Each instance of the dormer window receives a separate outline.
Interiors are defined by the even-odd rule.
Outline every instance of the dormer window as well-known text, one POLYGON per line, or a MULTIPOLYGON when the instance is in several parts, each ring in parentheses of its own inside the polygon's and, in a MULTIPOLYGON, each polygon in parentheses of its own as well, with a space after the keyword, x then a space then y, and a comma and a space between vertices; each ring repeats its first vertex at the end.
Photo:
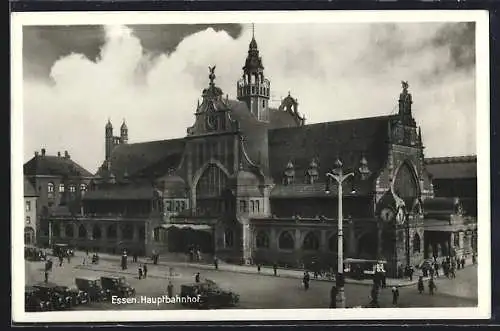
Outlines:
POLYGON ((80 183, 80 191, 83 193, 87 191, 87 185, 82 183, 81 185, 80 183))
POLYGON ((64 184, 60 184, 59 187, 59 193, 64 193, 65 189, 65 185, 64 184))
POLYGON ((289 161, 284 172, 283 183, 284 184, 286 185, 293 184, 295 175, 295 172, 293 163, 290 161, 289 161))
POLYGON ((310 164, 308 169, 306 172, 306 183, 308 184, 312 184, 316 182, 319 177, 319 174, 318 165, 315 159, 313 159, 310 164))
POLYGON ((70 184, 69 187, 69 192, 71 193, 75 193, 76 191, 76 186, 74 184, 70 184))

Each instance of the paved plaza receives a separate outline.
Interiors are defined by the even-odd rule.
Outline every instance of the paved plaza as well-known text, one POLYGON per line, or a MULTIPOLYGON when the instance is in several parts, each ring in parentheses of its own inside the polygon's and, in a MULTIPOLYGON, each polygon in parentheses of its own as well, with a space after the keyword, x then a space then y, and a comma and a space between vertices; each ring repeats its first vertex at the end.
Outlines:
MULTIPOLYGON (((181 284, 194 282, 194 275, 199 271, 202 279, 206 278, 215 281, 221 288, 232 290, 240 295, 240 302, 236 308, 273 308, 277 309, 298 308, 328 308, 330 288, 335 282, 324 280, 313 280, 308 291, 303 290, 300 277, 293 276, 300 271, 292 271, 278 270, 278 277, 273 276, 267 269, 258 274, 255 268, 224 265, 216 271, 213 266, 174 262, 169 263, 165 261, 158 265, 148 264, 148 278, 139 280, 137 270, 142 261, 138 263, 129 262, 127 270, 121 271, 118 256, 101 259, 98 265, 82 265, 82 256, 76 256, 69 265, 66 259, 61 267, 54 258, 54 266, 49 280, 62 285, 73 286, 75 277, 84 276, 123 275, 137 291, 137 296, 149 296, 154 297, 166 294, 166 287, 170 278, 175 288, 174 293, 179 292, 181 284), (169 276, 169 267, 173 267, 173 277, 169 276)), ((477 266, 471 265, 462 270, 458 270, 456 279, 437 278, 436 282, 438 289, 434 296, 429 295, 427 289, 425 294, 418 294, 416 285, 407 282, 400 289, 400 297, 397 307, 472 307, 477 305, 477 266)), ((370 283, 348 283, 345 288, 348 308, 369 304, 370 283)), ((164 304, 159 306, 143 304, 114 305, 110 303, 94 303, 88 306, 79 307, 76 309, 103 309, 107 310, 128 309, 183 309, 179 304, 164 304)), ((32 284, 43 280, 43 262, 26 262, 26 284, 32 284)), ((380 301, 381 307, 393 307, 390 287, 381 291, 380 301)))

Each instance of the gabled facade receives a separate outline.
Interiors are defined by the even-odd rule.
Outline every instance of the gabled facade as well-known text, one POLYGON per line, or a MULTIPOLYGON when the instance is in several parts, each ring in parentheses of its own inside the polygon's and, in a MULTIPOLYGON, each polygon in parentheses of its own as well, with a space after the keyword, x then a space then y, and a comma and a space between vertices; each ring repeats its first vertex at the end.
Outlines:
MULTIPOLYGON (((421 131, 412 114, 413 101, 407 82, 402 82, 402 91, 395 101, 399 107, 397 113, 392 115, 306 125, 304 115, 299 113, 297 100, 289 94, 276 109, 269 105, 271 84, 264 74, 263 63, 254 36, 250 44, 242 75, 236 86, 237 101, 230 99, 216 84, 215 66, 210 68, 208 85, 201 93, 201 100, 195 110, 194 122, 184 138, 140 143, 128 143, 128 128, 118 144, 108 144, 103 164, 90 184, 90 191, 83 200, 83 215, 78 218, 83 239, 88 232, 99 233, 98 240, 94 234, 85 244, 99 250, 116 251, 125 248, 142 253, 186 252, 196 246, 204 253, 215 255, 224 260, 241 263, 274 263, 291 266, 306 265, 316 260, 326 266, 336 267, 337 245, 337 187, 325 179, 339 158, 345 171, 355 173, 343 186, 344 234, 344 257, 387 260, 389 273, 395 273, 398 265, 416 265, 435 253, 438 239, 426 240, 425 207, 432 205, 434 193, 431 177, 426 169, 421 131)), ((112 136, 109 123, 106 127, 107 136, 112 136)))

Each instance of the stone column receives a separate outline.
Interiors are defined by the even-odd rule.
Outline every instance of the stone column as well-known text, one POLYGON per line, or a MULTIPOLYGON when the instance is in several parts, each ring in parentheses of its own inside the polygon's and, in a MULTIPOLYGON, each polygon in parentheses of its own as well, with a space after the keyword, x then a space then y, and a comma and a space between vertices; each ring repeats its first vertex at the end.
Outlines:
POLYGON ((73 223, 73 238, 79 238, 79 227, 77 223, 73 223))
POLYGON ((245 223, 241 226, 243 226, 243 256, 244 263, 248 265, 252 263, 252 244, 251 246, 252 240, 252 234, 250 224, 246 223, 245 223))
POLYGON ((63 240, 66 236, 65 231, 65 227, 66 223, 63 221, 62 220, 59 224, 60 229, 59 231, 61 240, 62 238, 63 240))
POLYGON ((321 230, 320 233, 320 251, 323 252, 327 252, 328 250, 328 245, 327 241, 326 230, 321 230))
POLYGON ((301 248, 302 238, 301 237, 301 231, 298 229, 296 229, 295 232, 294 249, 295 251, 299 251, 301 248))
POLYGON ((278 250, 278 241, 276 229, 273 225, 270 230, 270 247, 273 252, 277 252, 278 250))
POLYGON ((449 243, 450 243, 449 246, 450 246, 449 255, 452 256, 456 250, 455 243, 455 234, 454 232, 450 232, 449 243))

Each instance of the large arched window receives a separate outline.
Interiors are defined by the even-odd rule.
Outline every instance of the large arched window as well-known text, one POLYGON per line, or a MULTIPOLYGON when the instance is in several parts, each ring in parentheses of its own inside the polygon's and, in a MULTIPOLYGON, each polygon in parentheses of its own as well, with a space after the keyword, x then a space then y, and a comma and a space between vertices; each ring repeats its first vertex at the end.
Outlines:
POLYGON ((318 250, 320 245, 318 237, 312 232, 309 232, 304 238, 303 245, 303 249, 306 250, 318 250))
POLYGON ((85 238, 87 235, 87 231, 84 225, 82 224, 79 226, 78 233, 79 238, 85 238))
POLYGON ((102 235, 100 226, 96 224, 93 226, 92 235, 94 239, 100 239, 102 235))
POLYGON ((224 234, 224 246, 227 247, 233 247, 234 243, 234 233, 232 229, 226 228, 224 234))
POLYGON ((117 228, 116 224, 112 224, 110 225, 109 225, 106 232, 107 232, 107 238, 113 239, 117 238, 117 228))
POLYGON ((31 245, 35 243, 35 233, 33 228, 31 227, 25 227, 24 234, 24 240, 26 245, 31 245))
POLYGON ((404 162, 399 169, 396 175, 394 182, 394 190, 397 195, 398 196, 405 200, 406 203, 409 207, 414 202, 418 195, 418 184, 416 180, 416 176, 413 169, 408 162, 404 162))
POLYGON ((284 232, 283 231, 279 237, 279 248, 282 249, 289 250, 294 249, 294 239, 292 235, 287 231, 284 232))
POLYGON ((54 183, 50 182, 47 185, 47 192, 49 193, 53 193, 54 191, 54 183))
POLYGON ((420 253, 421 249, 421 239, 418 233, 416 233, 414 234, 413 243, 413 252, 418 253, 420 253))
POLYGON ((259 248, 269 248, 269 237, 267 233, 263 231, 259 231, 256 236, 256 247, 259 248))
POLYGON ((74 236, 74 228, 73 224, 66 224, 65 227, 65 236, 68 237, 73 238, 74 236))

